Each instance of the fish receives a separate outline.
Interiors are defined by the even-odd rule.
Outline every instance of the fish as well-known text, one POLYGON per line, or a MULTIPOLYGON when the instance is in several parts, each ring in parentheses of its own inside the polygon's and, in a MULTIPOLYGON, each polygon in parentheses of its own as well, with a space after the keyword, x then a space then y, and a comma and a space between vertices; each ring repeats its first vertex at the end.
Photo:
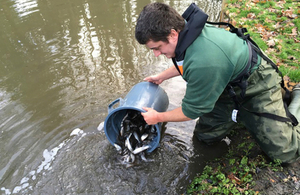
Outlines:
POLYGON ((135 163, 138 157, 145 162, 149 162, 146 157, 146 150, 151 148, 151 143, 157 136, 157 128, 153 125, 149 125, 145 122, 143 117, 139 111, 128 110, 124 117, 121 121, 119 132, 116 143, 115 142, 114 146, 119 154, 122 155, 122 163, 129 167, 135 163))
POLYGON ((141 140, 144 141, 148 136, 148 134, 146 133, 141 136, 141 140))
POLYGON ((145 153, 143 152, 141 152, 140 156, 143 161, 147 162, 148 161, 145 156, 145 153))
POLYGON ((136 131, 134 131, 133 134, 135 138, 138 142, 139 143, 143 142, 142 141, 141 137, 140 137, 136 131))
POLYGON ((132 152, 130 155, 131 159, 131 163, 133 163, 135 160, 135 156, 132 152))
POLYGON ((134 151, 132 151, 133 154, 137 154, 145 150, 150 148, 152 146, 148 145, 144 145, 144 146, 136 148, 134 151))
POLYGON ((152 162, 155 160, 151 159, 147 159, 145 156, 145 152, 144 151, 140 153, 141 160, 145 162, 152 162))
POLYGON ((121 125, 120 134, 122 137, 124 134, 124 125, 125 121, 124 121, 127 117, 128 114, 126 114, 122 121, 120 125, 121 125))
POLYGON ((122 125, 121 124, 120 135, 122 138, 124 135, 124 130, 125 132, 124 127, 123 125, 122 125))
POLYGON ((132 146, 129 140, 131 136, 131 134, 126 138, 125 145, 132 153, 133 149, 132 146))
POLYGON ((114 144, 114 146, 117 150, 118 152, 122 151, 122 147, 117 144, 114 144))

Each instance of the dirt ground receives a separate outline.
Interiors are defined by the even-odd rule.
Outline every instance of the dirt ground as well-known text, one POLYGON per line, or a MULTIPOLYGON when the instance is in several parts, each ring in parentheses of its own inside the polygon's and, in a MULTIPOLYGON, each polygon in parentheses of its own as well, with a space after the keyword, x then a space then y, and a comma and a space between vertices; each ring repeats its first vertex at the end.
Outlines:
POLYGON ((257 170, 258 172, 254 179, 256 183, 255 187, 252 189, 260 192, 260 194, 273 195, 284 194, 289 195, 293 194, 295 195, 299 195, 300 193, 300 162, 299 160, 294 163, 285 167, 283 167, 283 170, 279 171, 274 171, 269 168, 265 168, 260 170, 257 170))

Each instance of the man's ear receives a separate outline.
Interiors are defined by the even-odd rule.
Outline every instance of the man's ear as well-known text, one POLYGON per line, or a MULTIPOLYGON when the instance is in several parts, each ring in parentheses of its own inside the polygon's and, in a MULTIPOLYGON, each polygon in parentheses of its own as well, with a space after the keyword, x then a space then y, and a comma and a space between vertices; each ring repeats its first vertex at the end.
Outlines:
POLYGON ((175 29, 171 29, 170 36, 170 37, 174 37, 178 38, 179 32, 178 33, 175 29))
POLYGON ((177 43, 179 35, 179 31, 178 33, 175 29, 171 29, 171 31, 168 37, 170 43, 171 42, 176 42, 177 43))

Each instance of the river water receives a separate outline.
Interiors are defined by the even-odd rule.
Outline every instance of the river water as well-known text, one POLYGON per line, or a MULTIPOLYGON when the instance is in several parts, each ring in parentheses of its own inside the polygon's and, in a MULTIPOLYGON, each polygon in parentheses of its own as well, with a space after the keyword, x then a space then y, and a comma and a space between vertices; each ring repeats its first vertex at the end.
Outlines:
MULTIPOLYGON (((171 62, 163 56, 157 58, 144 46, 138 44, 134 37, 134 28, 138 15, 144 6, 153 1, 139 0, 110 1, 104 0, 1 0, 0 9, 0 155, 0 194, 176 194, 185 193, 187 186, 196 173, 201 172, 206 161, 221 155, 228 149, 221 144, 210 148, 192 139, 195 121, 166 124, 160 145, 156 150, 147 156, 150 162, 141 162, 127 168, 119 162, 116 150, 108 141, 103 130, 103 122, 107 115, 107 106, 115 99, 126 96, 130 89, 148 75, 155 74, 171 66, 171 62)), ((193 1, 210 15, 209 21, 217 21, 222 2, 218 0, 181 1, 177 0, 164 1, 182 13, 193 1)), ((170 102, 169 109, 173 109, 180 105, 185 89, 185 83, 180 77, 164 82, 161 86, 166 90, 170 102)))

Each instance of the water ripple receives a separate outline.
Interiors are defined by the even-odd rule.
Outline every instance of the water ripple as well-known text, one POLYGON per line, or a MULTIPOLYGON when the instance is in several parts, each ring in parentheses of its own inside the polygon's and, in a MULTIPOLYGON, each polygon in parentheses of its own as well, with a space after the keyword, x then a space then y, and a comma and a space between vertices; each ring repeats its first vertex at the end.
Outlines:
POLYGON ((38 4, 36 0, 15 0, 15 3, 13 7, 14 7, 16 12, 18 13, 19 17, 24 17, 29 15, 35 12, 37 12, 39 11, 38 6, 38 4))

